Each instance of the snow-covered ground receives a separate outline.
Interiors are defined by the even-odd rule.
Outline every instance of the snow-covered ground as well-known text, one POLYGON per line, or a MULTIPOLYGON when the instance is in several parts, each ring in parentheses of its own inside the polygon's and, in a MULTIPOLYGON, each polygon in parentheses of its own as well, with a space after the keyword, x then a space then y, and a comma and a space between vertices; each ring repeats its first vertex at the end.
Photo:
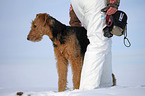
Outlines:
POLYGON ((113 64, 112 68, 117 80, 117 86, 108 88, 100 88, 92 90, 85 91, 75 90, 71 90, 72 86, 72 78, 71 67, 69 67, 68 76, 68 90, 64 92, 57 92, 57 78, 58 80, 55 61, 51 60, 51 61, 46 58, 42 59, 43 60, 35 59, 30 61, 24 60, 23 62, 19 62, 19 64, 1 64, 0 67, 0 96, 16 96, 17 91, 18 92, 24 92, 23 96, 145 96, 145 57, 145 53, 144 51, 140 52, 131 51, 125 52, 126 51, 121 52, 113 51, 113 64), (123 54, 126 53, 126 55, 123 54))
MULTIPOLYGON (((71 90, 72 86, 70 83, 71 79, 67 81, 69 82, 68 86, 71 88, 64 92, 57 92, 57 85, 53 84, 55 85, 51 88, 49 87, 46 87, 47 85, 46 86, 41 88, 42 87, 33 88, 29 88, 24 85, 22 85, 26 87, 24 88, 17 88, 12 84, 9 85, 15 87, 13 88, 4 88, 0 87, 0 96, 16 96, 16 93, 19 92, 24 92, 23 96, 145 96, 145 65, 143 64, 116 64, 118 65, 113 65, 114 72, 116 76, 117 80, 117 86, 108 88, 100 88, 92 90, 85 91, 75 90, 71 90)), ((47 82, 39 82, 42 83, 42 84, 47 82)), ((41 69, 39 65, 38 67, 41 69)), ((53 81, 57 82, 56 80, 53 81)), ((38 80, 34 81, 35 82, 38 80)), ((21 71, 23 71, 22 69, 21 71)), ((52 72, 51 74, 53 74, 52 72)), ((31 75, 30 73, 29 75, 31 75)), ((68 75, 70 75, 69 73, 68 75)), ((19 80, 21 80, 20 78, 19 80)), ((8 81, 7 83, 9 83, 8 81)))
MULTIPOLYGON (((128 87, 126 87, 128 86, 118 86, 114 87, 106 88, 101 88, 92 90, 84 91, 76 90, 72 91, 58 92, 53 91, 39 92, 24 92, 23 96, 145 96, 145 86, 128 87)), ((11 94, 7 96, 14 96, 17 94, 15 93, 11 94)))

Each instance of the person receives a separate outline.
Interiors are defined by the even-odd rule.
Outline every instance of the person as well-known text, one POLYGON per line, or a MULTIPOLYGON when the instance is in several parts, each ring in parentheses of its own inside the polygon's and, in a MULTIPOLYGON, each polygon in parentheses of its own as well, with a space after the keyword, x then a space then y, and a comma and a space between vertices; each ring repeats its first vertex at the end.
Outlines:
POLYGON ((81 75, 80 88, 78 89, 83 90, 90 90, 95 88, 104 87, 108 87, 112 86, 112 57, 111 48, 112 42, 111 38, 104 37, 103 33, 103 29, 105 26, 105 18, 106 14, 108 15, 114 14, 116 12, 120 2, 120 0, 71 0, 71 2, 73 9, 75 13, 78 18, 78 21, 76 18, 73 23, 74 16, 73 19, 71 16, 70 21, 70 25, 75 26, 82 26, 79 24, 82 24, 87 30, 87 36, 90 42, 91 43, 87 46, 87 50, 85 54, 82 70, 81 75), (101 12, 101 8, 102 9, 107 6, 111 6, 110 7, 105 15, 105 13, 101 12), (79 23, 79 19, 80 21, 82 23, 79 23))

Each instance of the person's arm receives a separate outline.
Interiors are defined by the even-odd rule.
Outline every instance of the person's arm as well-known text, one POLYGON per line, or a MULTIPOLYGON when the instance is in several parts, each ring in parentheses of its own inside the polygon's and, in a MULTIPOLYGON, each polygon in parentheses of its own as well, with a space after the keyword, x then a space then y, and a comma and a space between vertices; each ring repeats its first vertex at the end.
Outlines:
POLYGON ((72 26, 81 26, 81 22, 80 21, 76 15, 72 7, 72 6, 71 4, 69 13, 70 19, 69 24, 72 26))

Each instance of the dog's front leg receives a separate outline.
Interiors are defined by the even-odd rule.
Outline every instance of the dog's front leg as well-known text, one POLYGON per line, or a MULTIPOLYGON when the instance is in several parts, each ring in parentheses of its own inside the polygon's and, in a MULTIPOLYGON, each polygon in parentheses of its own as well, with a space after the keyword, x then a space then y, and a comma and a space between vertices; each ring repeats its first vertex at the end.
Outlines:
POLYGON ((67 73, 68 61, 63 55, 57 48, 54 48, 55 54, 57 61, 57 67, 59 79, 58 82, 58 88, 59 86, 58 90, 59 92, 62 91, 66 90, 67 80, 67 73))

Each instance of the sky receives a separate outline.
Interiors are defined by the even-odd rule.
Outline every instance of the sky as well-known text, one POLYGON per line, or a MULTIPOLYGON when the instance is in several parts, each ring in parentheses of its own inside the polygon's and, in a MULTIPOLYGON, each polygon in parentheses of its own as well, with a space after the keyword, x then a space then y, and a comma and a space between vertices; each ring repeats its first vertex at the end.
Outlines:
MULTIPOLYGON (((69 26, 69 12, 70 0, 0 0, 0 57, 0 89, 7 88, 11 88, 16 87, 14 88, 33 87, 47 87, 48 84, 50 88, 54 86, 57 87, 57 78, 56 62, 53 50, 52 43, 48 37, 44 36, 40 42, 33 42, 27 41, 27 36, 30 30, 32 21, 38 13, 47 13, 63 23, 69 26)), ((128 37, 132 45, 130 48, 126 48, 123 43, 123 37, 119 37, 115 36, 112 39, 113 43, 112 47, 113 59, 113 69, 118 75, 117 71, 118 65, 121 64, 128 67, 130 66, 133 68, 130 71, 134 70, 139 73, 140 79, 144 78, 145 76, 142 72, 143 68, 140 67, 145 65, 145 39, 144 35, 145 23, 145 10, 144 12, 145 6, 145 0, 121 0, 119 9, 125 11, 128 16, 128 37), (140 66, 136 71, 134 65, 140 66)), ((138 80, 134 80, 136 81, 130 83, 131 86, 138 80)), ((140 81, 145 84, 144 80, 140 81)), ((134 84, 140 84, 139 82, 134 84)), ((71 73, 69 78, 71 78, 71 73)))

